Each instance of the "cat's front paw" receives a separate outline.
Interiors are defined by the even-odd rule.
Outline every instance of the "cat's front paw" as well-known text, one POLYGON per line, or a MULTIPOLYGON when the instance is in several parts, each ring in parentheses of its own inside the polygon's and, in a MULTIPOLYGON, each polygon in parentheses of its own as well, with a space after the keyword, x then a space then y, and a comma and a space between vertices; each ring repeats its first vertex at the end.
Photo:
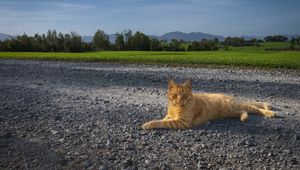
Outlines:
POLYGON ((146 123, 141 127, 145 130, 153 129, 153 122, 148 122, 146 123))

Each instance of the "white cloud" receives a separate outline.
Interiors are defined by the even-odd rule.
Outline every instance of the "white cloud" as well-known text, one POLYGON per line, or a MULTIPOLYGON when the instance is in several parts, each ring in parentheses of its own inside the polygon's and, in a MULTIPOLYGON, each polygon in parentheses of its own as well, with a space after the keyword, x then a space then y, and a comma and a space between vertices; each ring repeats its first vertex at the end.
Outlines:
POLYGON ((0 19, 2 22, 7 21, 39 21, 60 20, 71 19, 73 18, 72 13, 77 12, 87 11, 92 9, 93 7, 92 6, 76 4, 64 3, 54 3, 44 2, 30 3, 24 2, 20 3, 10 2, 4 2, 6 3, 1 2, 0 5, 0 19))

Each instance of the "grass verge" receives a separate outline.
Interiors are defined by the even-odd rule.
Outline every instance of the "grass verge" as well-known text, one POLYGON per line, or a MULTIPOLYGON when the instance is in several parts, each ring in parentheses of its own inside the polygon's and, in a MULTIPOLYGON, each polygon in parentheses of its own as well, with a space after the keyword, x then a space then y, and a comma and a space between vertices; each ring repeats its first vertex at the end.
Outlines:
POLYGON ((73 53, 61 53, 39 52, 0 52, 0 59, 19 59, 42 60, 76 61, 107 61, 114 62, 135 63, 158 64, 188 65, 218 65, 227 66, 248 67, 271 68, 280 68, 300 70, 300 51, 289 51, 267 52, 249 52, 225 51, 203 52, 157 52, 135 51, 106 51, 102 52, 73 53))

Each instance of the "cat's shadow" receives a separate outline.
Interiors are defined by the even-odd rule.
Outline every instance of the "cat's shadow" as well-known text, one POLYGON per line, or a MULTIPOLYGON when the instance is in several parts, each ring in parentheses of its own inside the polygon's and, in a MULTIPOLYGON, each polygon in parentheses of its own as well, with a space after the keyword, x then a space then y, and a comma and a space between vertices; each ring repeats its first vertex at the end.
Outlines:
POLYGON ((193 130, 203 130, 215 132, 232 133, 241 134, 239 133, 248 134, 273 134, 278 133, 279 130, 288 131, 284 129, 286 128, 277 123, 272 122, 280 119, 284 119, 286 117, 278 115, 274 118, 265 118, 260 116, 254 115, 250 115, 247 122, 243 123, 239 119, 235 118, 227 118, 219 120, 215 120, 211 121, 204 125, 196 126, 198 127, 193 128, 193 130))

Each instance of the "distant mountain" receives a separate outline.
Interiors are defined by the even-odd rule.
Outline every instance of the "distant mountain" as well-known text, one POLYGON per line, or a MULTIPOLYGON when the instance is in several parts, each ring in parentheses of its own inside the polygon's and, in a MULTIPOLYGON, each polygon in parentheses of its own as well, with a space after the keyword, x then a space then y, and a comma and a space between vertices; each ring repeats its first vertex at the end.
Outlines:
POLYGON ((188 41, 199 41, 203 39, 206 39, 211 40, 217 38, 222 41, 223 40, 226 38, 224 36, 209 34, 198 32, 185 33, 177 31, 173 32, 171 32, 164 34, 157 39, 171 41, 173 39, 188 41))
MULTIPOLYGON (((173 39, 188 41, 199 41, 203 39, 207 39, 211 40, 215 38, 217 38, 222 41, 223 40, 226 38, 224 36, 208 34, 199 32, 184 33, 182 32, 174 31, 176 32, 171 32, 164 34, 160 36, 154 35, 147 35, 152 38, 156 38, 160 40, 165 40, 170 41, 173 39)), ((83 36, 83 40, 86 42, 92 42, 93 36, 83 36)), ((115 41, 115 34, 109 34, 109 38, 111 43, 114 43, 115 41)))
POLYGON ((1 42, 3 40, 5 40, 12 37, 12 36, 8 34, 0 33, 0 38, 1 42))

